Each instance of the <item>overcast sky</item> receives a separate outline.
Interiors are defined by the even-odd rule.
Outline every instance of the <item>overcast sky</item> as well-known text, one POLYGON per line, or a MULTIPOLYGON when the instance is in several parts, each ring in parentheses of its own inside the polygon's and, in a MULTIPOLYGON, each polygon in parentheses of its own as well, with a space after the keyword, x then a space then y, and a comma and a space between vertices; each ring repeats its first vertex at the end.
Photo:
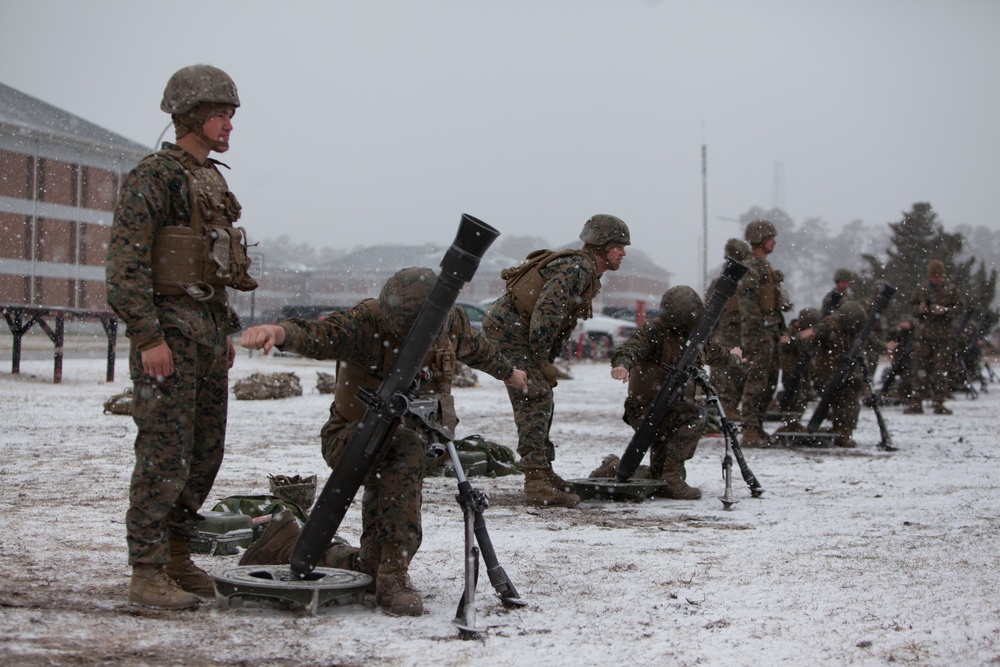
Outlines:
POLYGON ((165 82, 180 67, 204 61, 232 74, 243 104, 235 118, 227 179, 245 208, 243 221, 252 237, 278 237, 343 248, 380 243, 450 242, 464 211, 508 234, 542 236, 555 246, 572 241, 591 213, 614 213, 630 224, 633 242, 674 274, 677 282, 696 283, 700 274, 702 223, 702 144, 708 149, 708 258, 712 267, 721 260, 725 239, 740 232, 733 220, 752 206, 780 206, 798 222, 818 216, 836 229, 857 219, 873 225, 897 220, 915 201, 930 201, 947 227, 963 224, 1000 228, 1000 2, 993 0, 840 0, 832 1, 698 0, 461 0, 379 1, 0 0, 0 81, 145 145, 153 146, 170 119, 158 109, 165 82))

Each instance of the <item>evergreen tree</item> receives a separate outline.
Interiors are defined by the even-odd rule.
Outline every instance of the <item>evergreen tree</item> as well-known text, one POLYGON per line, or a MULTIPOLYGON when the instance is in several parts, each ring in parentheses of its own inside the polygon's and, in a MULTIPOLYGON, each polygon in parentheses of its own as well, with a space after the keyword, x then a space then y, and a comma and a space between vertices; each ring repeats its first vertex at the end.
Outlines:
POLYGON ((918 286, 927 280, 927 266, 931 259, 940 259, 945 265, 948 278, 964 291, 968 285, 971 262, 959 262, 956 257, 963 247, 962 234, 945 232, 930 203, 919 202, 913 204, 911 211, 903 213, 902 221, 889 223, 891 247, 886 250, 887 260, 884 264, 873 255, 866 255, 874 280, 883 280, 897 288, 897 293, 887 308, 887 318, 892 325, 909 316, 909 299, 918 286))

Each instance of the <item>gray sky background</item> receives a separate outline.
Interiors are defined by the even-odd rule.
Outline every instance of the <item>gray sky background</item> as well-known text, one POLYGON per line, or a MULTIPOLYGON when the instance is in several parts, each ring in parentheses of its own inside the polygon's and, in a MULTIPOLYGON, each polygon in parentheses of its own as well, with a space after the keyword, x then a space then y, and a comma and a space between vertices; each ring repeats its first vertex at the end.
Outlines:
POLYGON ((462 212, 473 214, 508 235, 538 235, 557 245, 572 241, 591 213, 612 212, 629 222, 634 242, 683 282, 696 284, 700 273, 702 222, 702 143, 708 150, 708 263, 718 264, 725 239, 741 232, 731 220, 753 206, 779 205, 797 221, 820 217, 836 229, 857 219, 873 225, 897 220, 916 201, 930 201, 947 227, 965 224, 1000 229, 1000 2, 993 0, 771 0, 504 0, 338 1, 180 0, 0 0, 0 81, 150 147, 170 120, 158 108, 164 84, 178 68, 203 61, 225 69, 236 79, 243 105, 235 118, 227 179, 244 206, 244 222, 253 237, 278 237, 342 248, 381 243, 451 242, 462 212))

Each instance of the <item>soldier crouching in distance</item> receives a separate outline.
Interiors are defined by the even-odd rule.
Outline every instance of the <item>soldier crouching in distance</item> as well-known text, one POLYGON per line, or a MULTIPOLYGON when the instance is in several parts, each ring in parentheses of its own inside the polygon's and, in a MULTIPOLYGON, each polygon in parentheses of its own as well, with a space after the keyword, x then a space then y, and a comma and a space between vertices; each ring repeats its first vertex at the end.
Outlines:
MULTIPOLYGON (((854 300, 841 303, 837 309, 814 325, 799 331, 797 336, 799 340, 810 342, 814 345, 813 370, 817 386, 824 387, 829 384, 848 354, 856 337, 865 326, 866 313, 862 305, 854 300)), ((857 425, 862 394, 865 384, 861 365, 855 365, 831 404, 830 416, 835 447, 853 448, 857 446, 853 438, 853 433, 857 425)))
MULTIPOLYGON (((641 425, 647 408, 653 401, 659 389, 668 377, 667 367, 678 362, 688 337, 704 314, 704 303, 695 290, 687 286, 677 286, 667 290, 661 298, 659 314, 634 332, 613 354, 611 377, 629 384, 623 419, 637 431, 641 425)), ((686 484, 685 462, 692 458, 707 423, 706 409, 695 400, 695 382, 689 382, 683 391, 681 399, 671 407, 650 448, 650 473, 652 478, 664 483, 657 496, 673 499, 699 499, 702 495, 700 489, 686 484)), ((740 348, 728 349, 711 337, 701 352, 698 364, 738 366, 741 362, 740 348)))

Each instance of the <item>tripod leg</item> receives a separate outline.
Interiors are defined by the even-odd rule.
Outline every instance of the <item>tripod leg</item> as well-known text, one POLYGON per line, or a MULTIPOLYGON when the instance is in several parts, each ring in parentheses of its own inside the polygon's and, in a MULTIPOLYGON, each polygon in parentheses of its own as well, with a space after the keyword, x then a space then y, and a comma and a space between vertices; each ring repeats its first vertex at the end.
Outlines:
MULTIPOLYGON (((875 414, 880 431, 880 435, 881 439, 878 448, 886 451, 898 451, 898 448, 892 445, 891 436, 885 423, 877 400, 872 400, 871 406, 875 414)), ((859 360, 864 380, 869 391, 873 397, 875 397, 872 379, 867 367, 863 360, 859 360)))

